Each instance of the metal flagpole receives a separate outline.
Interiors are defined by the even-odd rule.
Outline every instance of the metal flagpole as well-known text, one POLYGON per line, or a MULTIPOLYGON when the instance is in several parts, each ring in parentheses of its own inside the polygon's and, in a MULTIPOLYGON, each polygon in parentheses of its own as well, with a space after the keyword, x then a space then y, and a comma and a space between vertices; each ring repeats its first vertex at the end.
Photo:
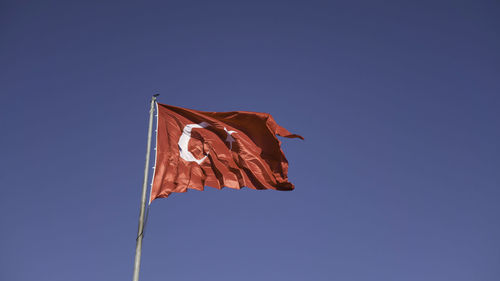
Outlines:
POLYGON ((148 133, 147 146, 146 159, 143 184, 140 211, 138 228, 138 232, 136 240, 136 247, 134 267, 133 277, 133 281, 139 281, 139 275, 141 255, 143 235, 144 231, 145 209, 148 177, 150 157, 151 143, 153 122, 153 118, 157 94, 154 94, 151 100, 151 103, 149 121, 148 133))

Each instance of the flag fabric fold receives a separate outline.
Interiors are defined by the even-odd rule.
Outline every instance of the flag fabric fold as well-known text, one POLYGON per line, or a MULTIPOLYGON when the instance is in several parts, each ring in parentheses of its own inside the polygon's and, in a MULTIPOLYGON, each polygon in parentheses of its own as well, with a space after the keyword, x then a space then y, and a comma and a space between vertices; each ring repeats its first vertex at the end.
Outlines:
POLYGON ((278 125, 270 114, 244 111, 222 112, 205 112, 157 103, 157 136, 155 168, 150 198, 150 202, 157 198, 167 197, 174 192, 185 192, 189 189, 203 190, 205 185, 220 189, 224 187, 239 189, 246 187, 257 189, 294 190, 294 185, 288 181, 288 162, 280 147, 280 142, 276 135, 289 138, 303 138, 278 125))

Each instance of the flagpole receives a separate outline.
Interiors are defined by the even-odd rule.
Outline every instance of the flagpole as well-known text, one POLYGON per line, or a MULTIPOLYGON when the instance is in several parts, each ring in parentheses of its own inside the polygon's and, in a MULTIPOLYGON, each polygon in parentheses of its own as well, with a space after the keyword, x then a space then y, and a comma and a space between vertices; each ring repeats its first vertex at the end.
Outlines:
POLYGON ((151 100, 151 104, 150 111, 148 132, 147 145, 146 160, 145 164, 143 185, 142 189, 142 193, 139 218, 138 231, 136 242, 136 247, 134 267, 133 277, 133 281, 138 281, 139 279, 140 262, 141 258, 142 244, 144 229, 145 212, 147 187, 148 177, 150 158, 151 142, 152 136, 153 118, 157 94, 154 94, 151 100))

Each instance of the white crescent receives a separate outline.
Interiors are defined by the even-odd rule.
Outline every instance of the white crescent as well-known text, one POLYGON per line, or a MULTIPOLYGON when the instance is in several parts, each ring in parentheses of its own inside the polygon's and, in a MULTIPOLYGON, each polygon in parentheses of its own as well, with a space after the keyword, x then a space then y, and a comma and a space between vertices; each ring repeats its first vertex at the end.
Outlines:
POLYGON ((188 150, 189 141, 191 137, 191 132, 193 128, 205 128, 211 125, 205 122, 202 122, 198 124, 189 124, 185 126, 181 135, 178 142, 179 149, 180 155, 181 158, 189 162, 196 162, 196 163, 200 164, 207 158, 208 152, 203 158, 199 159, 196 159, 192 153, 188 150))

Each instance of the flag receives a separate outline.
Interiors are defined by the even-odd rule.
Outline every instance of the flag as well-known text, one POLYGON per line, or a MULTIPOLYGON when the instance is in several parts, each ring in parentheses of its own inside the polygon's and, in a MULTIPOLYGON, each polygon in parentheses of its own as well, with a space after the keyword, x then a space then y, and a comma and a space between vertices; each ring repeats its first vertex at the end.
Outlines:
POLYGON ((202 190, 207 186, 220 189, 224 187, 239 189, 246 187, 257 189, 294 190, 294 185, 287 180, 288 163, 280 147, 280 142, 276 135, 289 138, 303 138, 298 135, 292 134, 284 128, 278 125, 270 114, 244 111, 222 112, 206 112, 194 110, 157 103, 157 131, 155 167, 150 198, 150 202, 157 198, 167 197, 174 192, 185 192, 189 189, 202 190))

